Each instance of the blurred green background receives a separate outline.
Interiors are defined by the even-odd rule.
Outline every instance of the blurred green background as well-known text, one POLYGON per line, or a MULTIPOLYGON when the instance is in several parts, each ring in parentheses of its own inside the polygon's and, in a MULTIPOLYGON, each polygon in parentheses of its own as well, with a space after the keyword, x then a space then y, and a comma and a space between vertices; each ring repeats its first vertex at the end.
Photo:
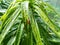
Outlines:
POLYGON ((60 0, 42 0, 49 3, 59 12, 60 12, 60 0))

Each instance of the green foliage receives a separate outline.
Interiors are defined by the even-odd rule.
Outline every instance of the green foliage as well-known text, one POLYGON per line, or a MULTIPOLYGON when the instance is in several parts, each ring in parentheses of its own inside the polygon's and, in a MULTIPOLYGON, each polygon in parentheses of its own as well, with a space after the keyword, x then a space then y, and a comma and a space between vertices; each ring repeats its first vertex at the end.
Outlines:
MULTIPOLYGON (((60 15, 59 16, 58 12, 56 12, 54 8, 46 2, 43 2, 43 0, 15 0, 11 2, 6 0, 4 1, 7 1, 3 4, 8 6, 6 8, 3 6, 7 11, 5 11, 5 14, 4 12, 0 19, 0 45, 60 45, 60 29, 59 25, 56 24, 60 24, 59 23, 58 19, 60 15), (56 23, 57 20, 58 23, 56 23), (7 4, 8 3, 10 4, 7 4)), ((0 3, 2 4, 2 2, 0 3)), ((0 6, 2 7, 2 5, 0 6)))
POLYGON ((10 4, 13 0, 0 0, 0 16, 4 14, 9 6, 10 4))

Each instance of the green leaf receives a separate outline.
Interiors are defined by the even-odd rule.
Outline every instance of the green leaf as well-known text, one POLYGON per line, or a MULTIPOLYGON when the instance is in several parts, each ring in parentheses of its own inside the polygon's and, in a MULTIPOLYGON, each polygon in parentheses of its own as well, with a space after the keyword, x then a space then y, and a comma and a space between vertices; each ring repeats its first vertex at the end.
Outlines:
POLYGON ((47 16, 45 13, 45 12, 42 11, 38 6, 34 6, 35 8, 35 10, 41 18, 52 30, 56 35, 57 36, 59 37, 59 35, 57 31, 58 30, 60 29, 56 27, 58 26, 54 25, 54 24, 47 16))
POLYGON ((36 45, 43 45, 41 38, 41 36, 39 30, 37 23, 34 19, 32 15, 31 17, 31 25, 33 34, 36 41, 36 45))
POLYGON ((20 23, 22 24, 19 24, 19 25, 16 35, 15 45, 19 45, 21 40, 22 35, 24 27, 24 24, 20 23))
POLYGON ((0 45, 6 35, 7 33, 10 29, 14 23, 15 20, 18 16, 20 12, 20 11, 19 7, 13 14, 12 16, 14 17, 11 17, 11 18, 4 28, 1 34, 0 35, 0 45), (18 12, 18 13, 17 14, 17 12, 18 12))
POLYGON ((8 42, 7 45, 13 45, 14 41, 15 41, 16 37, 12 37, 8 42))

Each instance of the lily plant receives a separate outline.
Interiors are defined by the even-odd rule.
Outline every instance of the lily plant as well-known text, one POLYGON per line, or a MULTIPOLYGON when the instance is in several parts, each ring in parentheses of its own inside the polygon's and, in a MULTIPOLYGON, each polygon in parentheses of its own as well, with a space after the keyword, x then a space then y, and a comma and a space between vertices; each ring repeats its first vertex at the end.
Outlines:
POLYGON ((9 6, 6 12, 1 16, 0 21, 0 45, 60 45, 60 28, 55 22, 53 18, 51 20, 50 16, 52 12, 52 17, 54 15, 55 17, 55 15, 59 16, 59 15, 51 5, 46 2, 45 2, 42 0, 16 0, 12 1, 12 2, 9 6))

